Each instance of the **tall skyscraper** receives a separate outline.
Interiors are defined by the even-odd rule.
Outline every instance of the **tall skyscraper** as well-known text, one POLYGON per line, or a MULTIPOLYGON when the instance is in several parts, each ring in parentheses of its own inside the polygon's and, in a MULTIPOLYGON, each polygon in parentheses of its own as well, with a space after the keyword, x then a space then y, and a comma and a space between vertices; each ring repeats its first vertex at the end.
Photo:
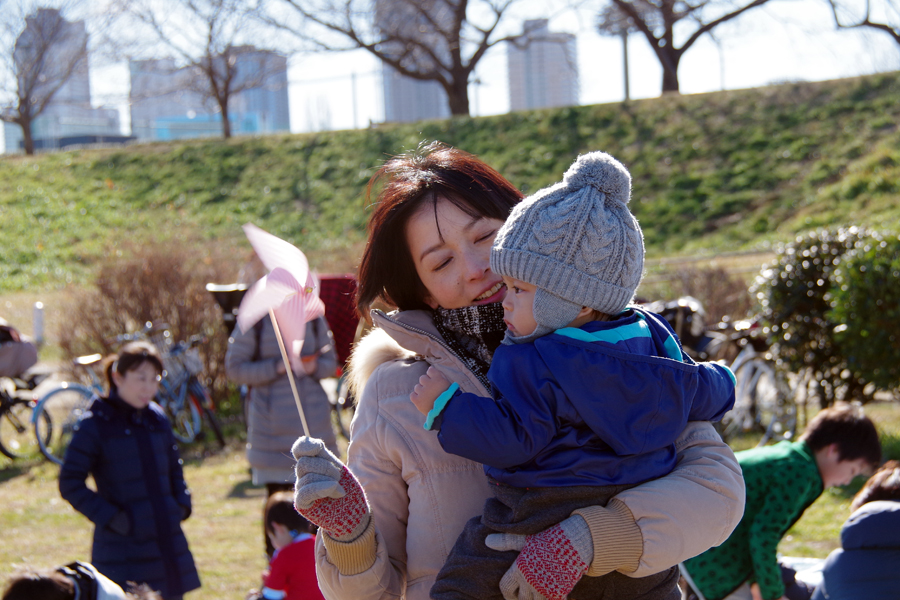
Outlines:
MULTIPOLYGON (((206 84, 206 77, 195 67, 177 67, 172 59, 130 61, 131 88, 130 94, 132 133, 140 140, 158 140, 218 136, 222 133, 221 118, 216 104, 198 89, 206 84)), ((229 100, 229 119, 234 135, 290 131, 287 74, 287 59, 283 55, 249 46, 234 48, 236 72, 233 87, 239 90, 229 100)))
MULTIPOLYGON (((32 89, 32 97, 39 101, 53 94, 42 112, 30 125, 36 149, 60 148, 73 141, 85 143, 97 138, 115 139, 121 137, 119 115, 116 109, 94 108, 91 104, 89 64, 86 50, 88 35, 83 21, 68 22, 57 9, 41 8, 26 18, 25 28, 16 41, 14 57, 21 78, 27 73, 41 73, 44 83, 32 89), (39 60, 44 65, 39 72, 32 65, 39 60), (52 40, 48 48, 48 40, 52 40)), ((4 127, 6 152, 15 152, 21 148, 23 138, 21 128, 17 126, 4 127)))
MULTIPOLYGON (((382 82, 384 98, 385 122, 411 122, 420 120, 449 118, 450 112, 446 93, 440 84, 435 81, 418 80, 401 74, 389 65, 382 63, 382 82)), ((443 0, 419 0, 414 8, 408 0, 375 0, 375 25, 377 29, 397 36, 420 40, 441 51, 439 35, 434 31, 434 26, 423 17, 421 10, 427 10, 430 17, 437 23, 447 22, 452 16, 443 0)), ((411 51, 407 61, 427 66, 431 58, 411 51)), ((399 42, 392 42, 393 47, 386 45, 385 50, 397 56, 410 49, 405 47, 399 42)))
POLYGON ((578 105, 578 81, 576 37, 572 34, 549 31, 547 19, 526 20, 523 30, 527 44, 518 45, 511 43, 507 45, 510 111, 578 105))

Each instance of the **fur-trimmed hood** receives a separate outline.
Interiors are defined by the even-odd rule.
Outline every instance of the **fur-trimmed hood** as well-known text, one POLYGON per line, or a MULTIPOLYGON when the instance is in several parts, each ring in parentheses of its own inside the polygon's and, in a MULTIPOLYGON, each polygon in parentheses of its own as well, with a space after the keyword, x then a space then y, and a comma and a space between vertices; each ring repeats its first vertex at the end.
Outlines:
POLYGON ((370 313, 376 327, 356 344, 349 362, 349 373, 351 389, 356 398, 361 398, 367 381, 378 367, 391 361, 416 359, 425 360, 441 369, 450 380, 458 382, 463 388, 482 395, 489 395, 487 391, 478 380, 452 352, 442 339, 436 328, 430 311, 420 310, 397 311, 387 314, 379 310, 374 310, 370 313))

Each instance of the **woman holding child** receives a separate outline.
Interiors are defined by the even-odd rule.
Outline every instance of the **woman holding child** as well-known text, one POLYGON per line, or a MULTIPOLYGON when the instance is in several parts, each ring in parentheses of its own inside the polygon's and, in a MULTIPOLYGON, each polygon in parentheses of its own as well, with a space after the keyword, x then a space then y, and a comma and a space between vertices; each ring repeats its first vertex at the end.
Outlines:
MULTIPOLYGON (((489 269, 489 256, 495 234, 523 195, 498 173, 472 155, 434 143, 412 155, 391 159, 372 180, 369 187, 382 186, 369 225, 369 242, 360 264, 358 307, 363 313, 379 299, 400 309, 395 313, 372 312, 376 329, 356 346, 351 367, 359 401, 346 468, 315 440, 300 438, 293 449, 297 464, 296 506, 307 518, 321 526, 316 548, 319 584, 327 599, 404 597, 411 600, 427 599, 435 578, 468 519, 479 514, 492 491, 479 463, 443 452, 434 432, 423 429, 424 418, 410 401, 410 393, 430 364, 465 391, 489 397, 488 366, 506 330, 501 303, 506 292, 500 277, 489 269)), ((676 466, 672 473, 622 492, 604 504, 579 510, 572 536, 588 540, 587 576, 599 576, 614 572, 637 578, 661 572, 727 538, 743 512, 744 484, 733 454, 707 423, 689 423, 675 444, 676 466)), ((513 567, 504 579, 504 597, 537 598, 531 572, 556 572, 566 551, 556 539, 528 536, 529 572, 513 567)), ((522 541, 501 539, 488 543, 516 554, 522 541)), ((496 552, 508 564, 508 552, 496 552)), ((558 591, 563 598, 572 588, 558 591)))

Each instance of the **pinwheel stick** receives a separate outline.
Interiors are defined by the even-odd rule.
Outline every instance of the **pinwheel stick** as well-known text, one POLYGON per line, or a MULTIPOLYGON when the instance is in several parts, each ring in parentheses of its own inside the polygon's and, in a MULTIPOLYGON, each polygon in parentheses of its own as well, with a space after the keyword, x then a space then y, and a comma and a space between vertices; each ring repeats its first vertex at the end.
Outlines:
POLYGON ((275 317, 274 310, 270 309, 269 315, 272 322, 283 360, 285 365, 291 388, 300 416, 304 433, 306 437, 311 437, 302 405, 300 400, 295 381, 293 371, 287 351, 277 321, 275 317))

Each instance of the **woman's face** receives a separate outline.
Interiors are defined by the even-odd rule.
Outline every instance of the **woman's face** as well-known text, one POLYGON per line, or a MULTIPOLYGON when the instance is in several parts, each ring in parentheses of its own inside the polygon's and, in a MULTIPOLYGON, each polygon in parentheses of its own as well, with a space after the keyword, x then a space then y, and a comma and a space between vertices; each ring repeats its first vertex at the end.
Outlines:
POLYGON ((486 217, 473 217, 456 207, 451 201, 438 197, 436 206, 430 202, 424 203, 410 218, 406 226, 407 243, 417 272, 427 291, 425 302, 433 308, 455 309, 473 305, 502 301, 506 291, 500 277, 491 272, 489 264, 490 252, 494 238, 503 221, 486 217))
POLYGON ((127 371, 124 375, 113 370, 112 376, 117 388, 119 397, 128 404, 137 409, 142 409, 149 405, 157 392, 161 377, 153 364, 145 360, 136 368, 127 371))

